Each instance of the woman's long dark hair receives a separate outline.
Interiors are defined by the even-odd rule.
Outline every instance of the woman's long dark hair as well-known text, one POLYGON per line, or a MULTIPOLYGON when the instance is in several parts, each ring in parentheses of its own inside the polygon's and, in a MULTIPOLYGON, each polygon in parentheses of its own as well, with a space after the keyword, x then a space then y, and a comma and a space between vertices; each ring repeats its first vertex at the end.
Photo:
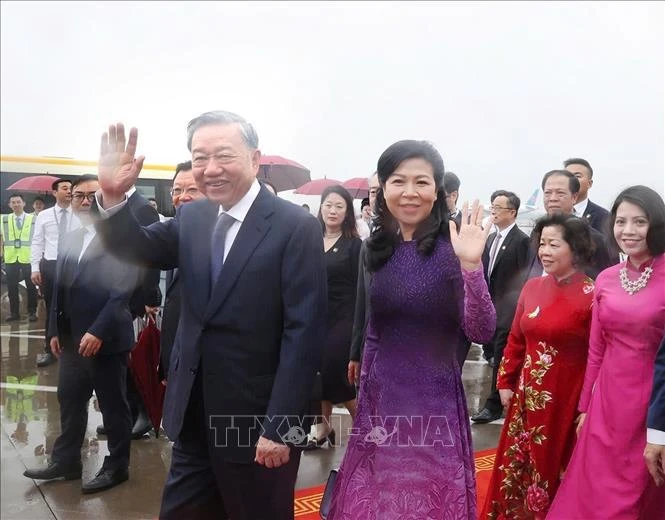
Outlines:
POLYGON ((367 241, 367 266, 370 271, 377 271, 391 258, 396 246, 402 240, 398 233, 398 224, 388 209, 384 195, 384 188, 387 181, 405 160, 416 158, 422 159, 432 166, 437 197, 429 217, 420 223, 414 235, 417 245, 418 252, 424 255, 429 255, 433 252, 437 238, 441 235, 449 237, 449 212, 447 207, 443 183, 444 171, 444 165, 442 157, 433 145, 427 141, 403 140, 393 144, 385 150, 378 160, 377 171, 380 186, 378 190, 375 205, 375 230, 367 241))
POLYGON ((328 196, 333 193, 340 195, 346 203, 346 210, 344 219, 341 226, 342 235, 346 238, 355 238, 359 237, 353 204, 353 199, 348 191, 342 185, 334 185, 326 188, 321 195, 321 203, 319 208, 318 217, 322 227, 322 232, 325 233, 326 229, 322 214, 322 206, 328 196))
POLYGON ((616 251, 620 251, 620 248, 616 241, 613 229, 616 216, 619 205, 623 202, 631 203, 641 208, 645 213, 649 222, 649 226, 646 239, 647 246, 650 254, 654 256, 661 254, 665 252, 665 204, 659 194, 654 190, 646 186, 640 185, 636 185, 625 189, 620 193, 613 204, 610 212, 609 227, 609 235, 611 244, 616 251))

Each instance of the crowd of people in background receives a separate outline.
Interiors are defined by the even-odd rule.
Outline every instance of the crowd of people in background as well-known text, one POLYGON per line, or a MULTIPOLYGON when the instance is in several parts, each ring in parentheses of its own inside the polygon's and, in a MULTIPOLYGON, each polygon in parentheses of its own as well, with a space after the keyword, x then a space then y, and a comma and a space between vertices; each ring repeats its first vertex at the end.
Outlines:
POLYGON ((46 312, 44 351, 36 361, 41 368, 59 362, 58 396, 62 428, 47 467, 28 469, 24 475, 37 479, 81 479, 80 449, 87 424, 87 403, 94 389, 105 421, 97 430, 109 438, 109 455, 94 478, 82 485, 84 494, 106 490, 129 479, 130 439, 142 437, 151 427, 126 363, 136 340, 131 322, 161 313, 160 378, 167 391, 163 426, 174 445, 159 518, 293 518, 293 490, 302 451, 337 445, 331 418, 334 404, 346 407, 354 424, 325 512, 328 519, 466 518, 511 519, 661 519, 665 502, 665 254, 665 203, 652 187, 632 186, 620 191, 609 211, 589 200, 595 173, 587 159, 570 158, 540 178, 546 212, 528 236, 516 223, 522 202, 510 185, 496 185, 487 220, 478 202, 460 204, 461 177, 445 169, 441 154, 428 141, 396 141, 381 154, 357 216, 350 193, 339 185, 324 190, 316 219, 306 209, 284 201, 270 181, 257 181, 259 140, 253 125, 229 112, 207 112, 189 122, 187 144, 192 158, 176 166, 171 192, 175 218, 158 213, 155 200, 142 198, 135 185, 145 158, 136 155, 138 131, 113 124, 103 136, 97 175, 53 182, 51 208, 39 197, 28 214, 22 194, 12 193, 0 225, 10 308, 6 322, 20 321, 19 282, 26 283, 28 321, 36 321, 38 292, 44 299, 46 312), (471 423, 487 423, 505 416, 486 500, 477 505, 471 423), (462 367, 472 342, 480 345, 492 371, 490 390, 480 410, 469 416, 462 381, 462 367), (309 427, 314 392, 318 417, 305 439, 291 434, 309 427), (159 287, 160 270, 166 273, 164 302, 159 287))

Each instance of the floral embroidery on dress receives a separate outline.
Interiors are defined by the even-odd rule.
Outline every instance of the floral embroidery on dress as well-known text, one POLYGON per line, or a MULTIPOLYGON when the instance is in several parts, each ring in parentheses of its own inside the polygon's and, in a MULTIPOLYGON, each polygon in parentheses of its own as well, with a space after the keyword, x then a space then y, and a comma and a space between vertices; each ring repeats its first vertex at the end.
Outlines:
POLYGON ((536 352, 537 356, 533 362, 531 355, 526 355, 523 368, 520 374, 518 390, 525 398, 515 400, 507 434, 508 439, 508 447, 504 453, 504 460, 509 462, 499 468, 503 475, 500 489, 505 502, 505 511, 502 511, 502 505, 498 500, 493 502, 489 518, 493 520, 508 519, 514 520, 531 519, 536 515, 545 513, 550 505, 549 482, 542 480, 541 475, 536 469, 531 456, 531 445, 542 445, 548 439, 544 433, 544 424, 526 429, 525 425, 526 411, 544 410, 553 399, 551 392, 541 389, 544 377, 551 368, 558 353, 556 349, 541 341, 536 352))

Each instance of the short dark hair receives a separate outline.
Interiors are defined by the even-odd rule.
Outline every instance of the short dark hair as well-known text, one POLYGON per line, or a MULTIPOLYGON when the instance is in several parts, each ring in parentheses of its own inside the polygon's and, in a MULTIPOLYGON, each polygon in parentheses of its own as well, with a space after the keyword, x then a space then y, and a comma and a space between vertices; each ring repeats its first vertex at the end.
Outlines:
POLYGON ((532 235, 533 247, 538 250, 543 229, 547 227, 560 227, 563 232, 563 239, 569 246, 573 255, 573 264, 578 268, 582 268, 591 264, 595 250, 595 244, 592 238, 590 226, 585 220, 571 215, 556 214, 547 215, 537 220, 532 235))
POLYGON ((153 202, 157 203, 157 199, 154 197, 149 197, 147 200, 151 202, 153 202))
POLYGON ((192 170, 192 164, 191 160, 189 160, 177 164, 176 168, 175 173, 172 179, 172 183, 177 178, 178 174, 182 171, 188 171, 192 170))
POLYGON ((72 182, 72 181, 64 179, 58 179, 52 183, 51 187, 52 191, 56 191, 59 189, 59 185, 63 183, 69 183, 71 186, 72 182))
POLYGON ((570 172, 566 170, 551 170, 545 174, 542 180, 541 187, 544 192, 546 182, 550 177, 555 176, 561 176, 569 178, 569 189, 572 194, 577 194, 580 190, 580 185, 579 181, 575 175, 570 172))
POLYGON ((449 194, 455 191, 459 191, 461 184, 459 177, 455 173, 450 171, 446 171, 443 176, 443 183, 446 194, 449 194))
POLYGON ((304 203, 300 206, 307 209, 308 211, 310 208, 310 206, 306 203, 304 203))
POLYGON ((35 201, 40 201, 45 204, 47 204, 46 203, 43 197, 39 196, 36 196, 33 200, 33 205, 35 201))
POLYGON ((582 158, 570 158, 565 160, 563 164, 564 168, 566 168, 571 165, 575 164, 583 166, 589 171, 589 179, 593 178, 593 170, 589 162, 582 158))
POLYGON ((72 183, 72 190, 73 190, 80 184, 85 182, 94 181, 98 181, 98 179, 96 175, 88 174, 84 174, 75 179, 72 183))
POLYGON ((508 191, 504 190, 498 190, 493 192, 490 199, 490 202, 493 203, 496 198, 500 196, 503 196, 507 198, 511 208, 515 210, 516 214, 519 212, 521 202, 519 197, 513 192, 508 191))
POLYGON ((369 206, 370 205, 369 200, 369 198, 363 198, 361 201, 361 210, 364 209, 365 206, 369 206))
MULTIPOLYGON (((610 221, 613 227, 619 205, 623 202, 628 202, 638 206, 643 210, 646 215, 649 222, 649 227, 646 238, 647 246, 651 255, 658 255, 665 252, 665 203, 659 194, 651 188, 641 185, 636 185, 625 189, 618 196, 614 202, 611 209, 611 217, 610 221)), ((619 249, 614 233, 612 231, 611 236, 612 245, 619 249)))
POLYGON ((325 232, 325 224, 322 215, 322 207, 324 202, 329 195, 333 193, 340 195, 344 200, 346 204, 346 211, 341 230, 344 237, 347 238, 355 238, 359 236, 358 234, 353 205, 353 199, 347 189, 340 185, 333 185, 326 188, 321 195, 321 202, 319 209, 318 218, 322 227, 322 232, 325 232))
POLYGON ((26 201, 25 200, 22 194, 18 193, 11 193, 7 199, 8 204, 10 202, 12 198, 16 198, 17 197, 21 199, 22 201, 26 201))

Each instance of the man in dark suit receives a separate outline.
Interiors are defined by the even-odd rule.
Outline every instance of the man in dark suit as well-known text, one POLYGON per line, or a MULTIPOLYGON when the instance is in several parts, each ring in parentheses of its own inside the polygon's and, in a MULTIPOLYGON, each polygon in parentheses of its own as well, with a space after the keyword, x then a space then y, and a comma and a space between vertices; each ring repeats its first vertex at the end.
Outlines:
POLYGON ((572 173, 578 180, 580 184, 580 188, 574 209, 574 214, 579 217, 585 218, 593 228, 605 235, 611 232, 608 221, 609 217, 609 212, 600 206, 592 202, 588 197, 588 192, 593 184, 593 170, 589 162, 581 158, 572 158, 566 160, 563 164, 566 170, 572 173))
POLYGON ((126 143, 123 125, 111 126, 103 137, 99 167, 100 191, 97 198, 105 219, 97 224, 97 230, 116 255, 155 268, 178 270, 183 286, 181 314, 169 371, 163 424, 168 436, 175 441, 170 472, 165 483, 160 519, 182 518, 285 519, 293 517, 294 489, 301 451, 287 441, 304 444, 307 427, 302 416, 309 405, 315 374, 321 362, 326 320, 327 282, 319 222, 300 208, 271 194, 256 181, 260 158, 257 134, 251 125, 235 113, 207 112, 189 122, 188 147, 192 153, 193 176, 206 199, 181 206, 174 219, 142 228, 126 205, 125 190, 139 175, 144 157, 135 158, 138 130, 132 129, 126 143))
MULTIPOLYGON (((168 372, 170 364, 170 358, 175 340, 180 316, 181 302, 181 283, 177 268, 166 272, 166 283, 165 300, 161 325, 160 344, 160 365, 159 370, 162 381, 166 382, 168 372)), ((190 160, 177 165, 171 190, 172 204, 177 211, 181 205, 203 199, 203 194, 199 191, 192 173, 192 165, 190 160)))
POLYGON ((53 353, 60 358, 58 392, 62 430, 54 445, 50 464, 45 468, 27 469, 23 475, 35 479, 81 479, 81 449, 88 421, 88 403, 94 388, 108 431, 109 453, 96 477, 82 486, 83 493, 91 493, 108 489, 127 480, 130 452, 131 415, 126 396, 126 386, 128 354, 133 344, 132 318, 129 309, 129 299, 138 279, 139 271, 136 267, 124 264, 108 253, 97 235, 89 212, 98 184, 94 176, 83 176, 72 185, 73 199, 72 205, 83 227, 59 238, 64 241, 57 260, 48 336, 53 353))
POLYGON ((460 230, 462 216, 461 212, 456 206, 459 196, 459 190, 461 183, 459 178, 454 172, 444 172, 444 187, 446 195, 446 201, 449 212, 449 218, 455 221, 458 231, 460 230))
POLYGON ((647 418, 647 444, 645 450, 644 455, 649 471, 658 486, 665 484, 665 337, 664 337, 657 354, 655 365, 655 371, 652 395, 647 418))
MULTIPOLYGON (((129 305, 132 318, 136 319, 145 316, 146 312, 156 313, 159 309, 162 297, 159 285, 161 272, 157 269, 150 269, 144 268, 140 270, 139 281, 131 297, 129 305)), ((133 439, 140 439, 153 428, 147 413, 141 396, 137 389, 131 373, 127 380, 127 398, 131 407, 133 425, 131 434, 133 439)), ((139 223, 143 226, 147 226, 160 220, 157 211, 138 191, 134 185, 126 193, 128 205, 139 223)), ((96 431, 100 435, 107 434, 104 424, 98 426, 96 431)))
POLYGON ((470 419, 477 423, 487 423, 502 417, 503 407, 496 386, 498 370, 511 327, 520 292, 525 281, 525 272, 528 267, 529 249, 529 237, 516 226, 516 219, 521 200, 512 192, 500 190, 493 193, 491 197, 491 210, 492 222, 498 230, 489 236, 483 257, 484 270, 490 294, 497 313, 497 327, 493 338, 488 345, 492 362, 492 381, 489 395, 482 409, 470 419))
MULTIPOLYGON (((573 174, 566 170, 552 170, 544 175, 541 186, 543 190, 544 205, 548 215, 556 214, 573 215, 574 207, 580 187, 579 181, 573 174)), ((590 265, 583 269, 590 278, 595 279, 599 273, 608 267, 618 262, 618 255, 611 255, 606 236, 590 226, 591 237, 595 246, 595 251, 590 265)), ((538 245, 532 243, 529 262, 528 278, 543 276, 543 270, 537 253, 538 245)))

